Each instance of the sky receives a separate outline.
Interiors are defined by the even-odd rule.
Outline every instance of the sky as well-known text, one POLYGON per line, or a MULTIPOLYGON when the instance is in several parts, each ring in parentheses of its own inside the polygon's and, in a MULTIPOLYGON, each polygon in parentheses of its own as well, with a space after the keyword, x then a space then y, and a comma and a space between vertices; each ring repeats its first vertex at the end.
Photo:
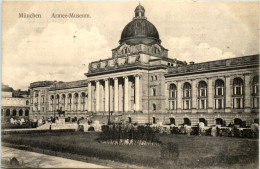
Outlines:
MULTIPOLYGON (((88 78, 84 75, 88 70, 88 64, 93 61, 112 57, 112 50, 118 46, 123 28, 134 18, 134 10, 140 1, 92 2, 80 1, 78 2, 3 2, 2 17, 2 82, 16 89, 27 90, 31 82, 48 80, 67 81, 82 80, 88 78), (57 14, 75 13, 80 14, 89 14, 91 18, 52 18, 52 13, 57 14), (19 13, 32 13, 41 14, 42 18, 19 18, 19 13)), ((196 63, 249 55, 259 54, 259 2, 203 2, 141 1, 145 9, 145 15, 150 22, 154 24, 158 31, 163 46, 169 50, 169 57, 188 62, 193 61, 196 63)))

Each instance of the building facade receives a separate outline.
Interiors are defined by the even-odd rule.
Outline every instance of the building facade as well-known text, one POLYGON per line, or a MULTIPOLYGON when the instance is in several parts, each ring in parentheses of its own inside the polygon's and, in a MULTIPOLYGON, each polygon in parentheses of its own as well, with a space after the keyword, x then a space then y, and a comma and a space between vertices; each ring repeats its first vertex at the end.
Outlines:
POLYGON ((2 123, 9 123, 12 117, 13 120, 19 120, 23 119, 25 120, 29 120, 30 107, 29 102, 30 96, 29 98, 29 93, 28 91, 24 91, 18 90, 16 91, 12 88, 6 85, 2 84, 1 99, 1 115, 2 123))
POLYGON ((147 20, 143 6, 138 5, 135 10, 135 15, 132 21, 126 25, 122 32, 118 47, 112 50, 112 57, 108 59, 91 62, 85 80, 70 82, 59 82, 53 81, 35 82, 30 85, 31 101, 30 107, 32 112, 30 118, 47 118, 57 116, 57 111, 61 110, 65 111, 66 117, 66 121, 76 121, 80 118, 85 118, 89 116, 94 116, 107 117, 110 112, 112 115, 119 116, 123 120, 135 123, 172 123, 176 125, 181 124, 186 124, 191 125, 203 122, 207 125, 219 124, 224 126, 230 123, 234 123, 238 125, 249 125, 257 121, 259 113, 259 55, 247 56, 201 63, 189 63, 168 57, 168 50, 162 46, 158 31, 154 25, 147 20))

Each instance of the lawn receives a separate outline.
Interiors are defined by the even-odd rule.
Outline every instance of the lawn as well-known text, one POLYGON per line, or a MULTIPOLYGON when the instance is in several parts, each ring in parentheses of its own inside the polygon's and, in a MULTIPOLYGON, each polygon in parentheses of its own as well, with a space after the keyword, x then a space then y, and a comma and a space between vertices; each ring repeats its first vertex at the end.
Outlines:
POLYGON ((2 135, 2 141, 15 144, 24 145, 52 150, 66 153, 70 153, 103 159, 112 160, 120 162, 158 168, 172 168, 173 166, 184 167, 203 167, 212 166, 221 167, 229 165, 248 163, 258 163, 258 140, 253 139, 222 137, 198 136, 192 136, 169 134, 158 134, 160 141, 166 146, 168 142, 174 144, 179 150, 179 154, 177 159, 168 158, 166 159, 161 158, 161 152, 162 148, 161 146, 121 145, 112 145, 99 143, 97 140, 100 133, 84 133, 74 132, 68 133, 50 133, 2 135))

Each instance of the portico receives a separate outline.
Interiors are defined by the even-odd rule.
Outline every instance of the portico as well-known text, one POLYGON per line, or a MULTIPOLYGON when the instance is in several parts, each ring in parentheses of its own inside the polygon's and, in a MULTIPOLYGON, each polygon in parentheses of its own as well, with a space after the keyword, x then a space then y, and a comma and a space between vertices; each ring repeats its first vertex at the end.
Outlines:
POLYGON ((120 112, 142 112, 142 106, 140 106, 141 102, 141 96, 140 92, 142 77, 140 72, 136 74, 129 74, 121 76, 119 75, 110 76, 110 77, 105 76, 93 77, 93 81, 91 76, 88 80, 88 111, 93 112, 108 112, 110 111, 115 113, 120 112))

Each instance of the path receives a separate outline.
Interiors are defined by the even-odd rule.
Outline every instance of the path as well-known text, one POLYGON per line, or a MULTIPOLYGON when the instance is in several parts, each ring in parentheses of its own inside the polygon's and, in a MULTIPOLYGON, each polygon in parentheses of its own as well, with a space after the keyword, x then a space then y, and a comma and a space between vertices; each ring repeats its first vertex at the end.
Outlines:
POLYGON ((73 160, 59 157, 42 154, 38 153, 21 150, 2 146, 1 149, 1 159, 5 161, 10 161, 11 158, 16 157, 20 164, 23 160, 23 163, 27 166, 35 168, 110 168, 108 167, 94 164, 73 160))

